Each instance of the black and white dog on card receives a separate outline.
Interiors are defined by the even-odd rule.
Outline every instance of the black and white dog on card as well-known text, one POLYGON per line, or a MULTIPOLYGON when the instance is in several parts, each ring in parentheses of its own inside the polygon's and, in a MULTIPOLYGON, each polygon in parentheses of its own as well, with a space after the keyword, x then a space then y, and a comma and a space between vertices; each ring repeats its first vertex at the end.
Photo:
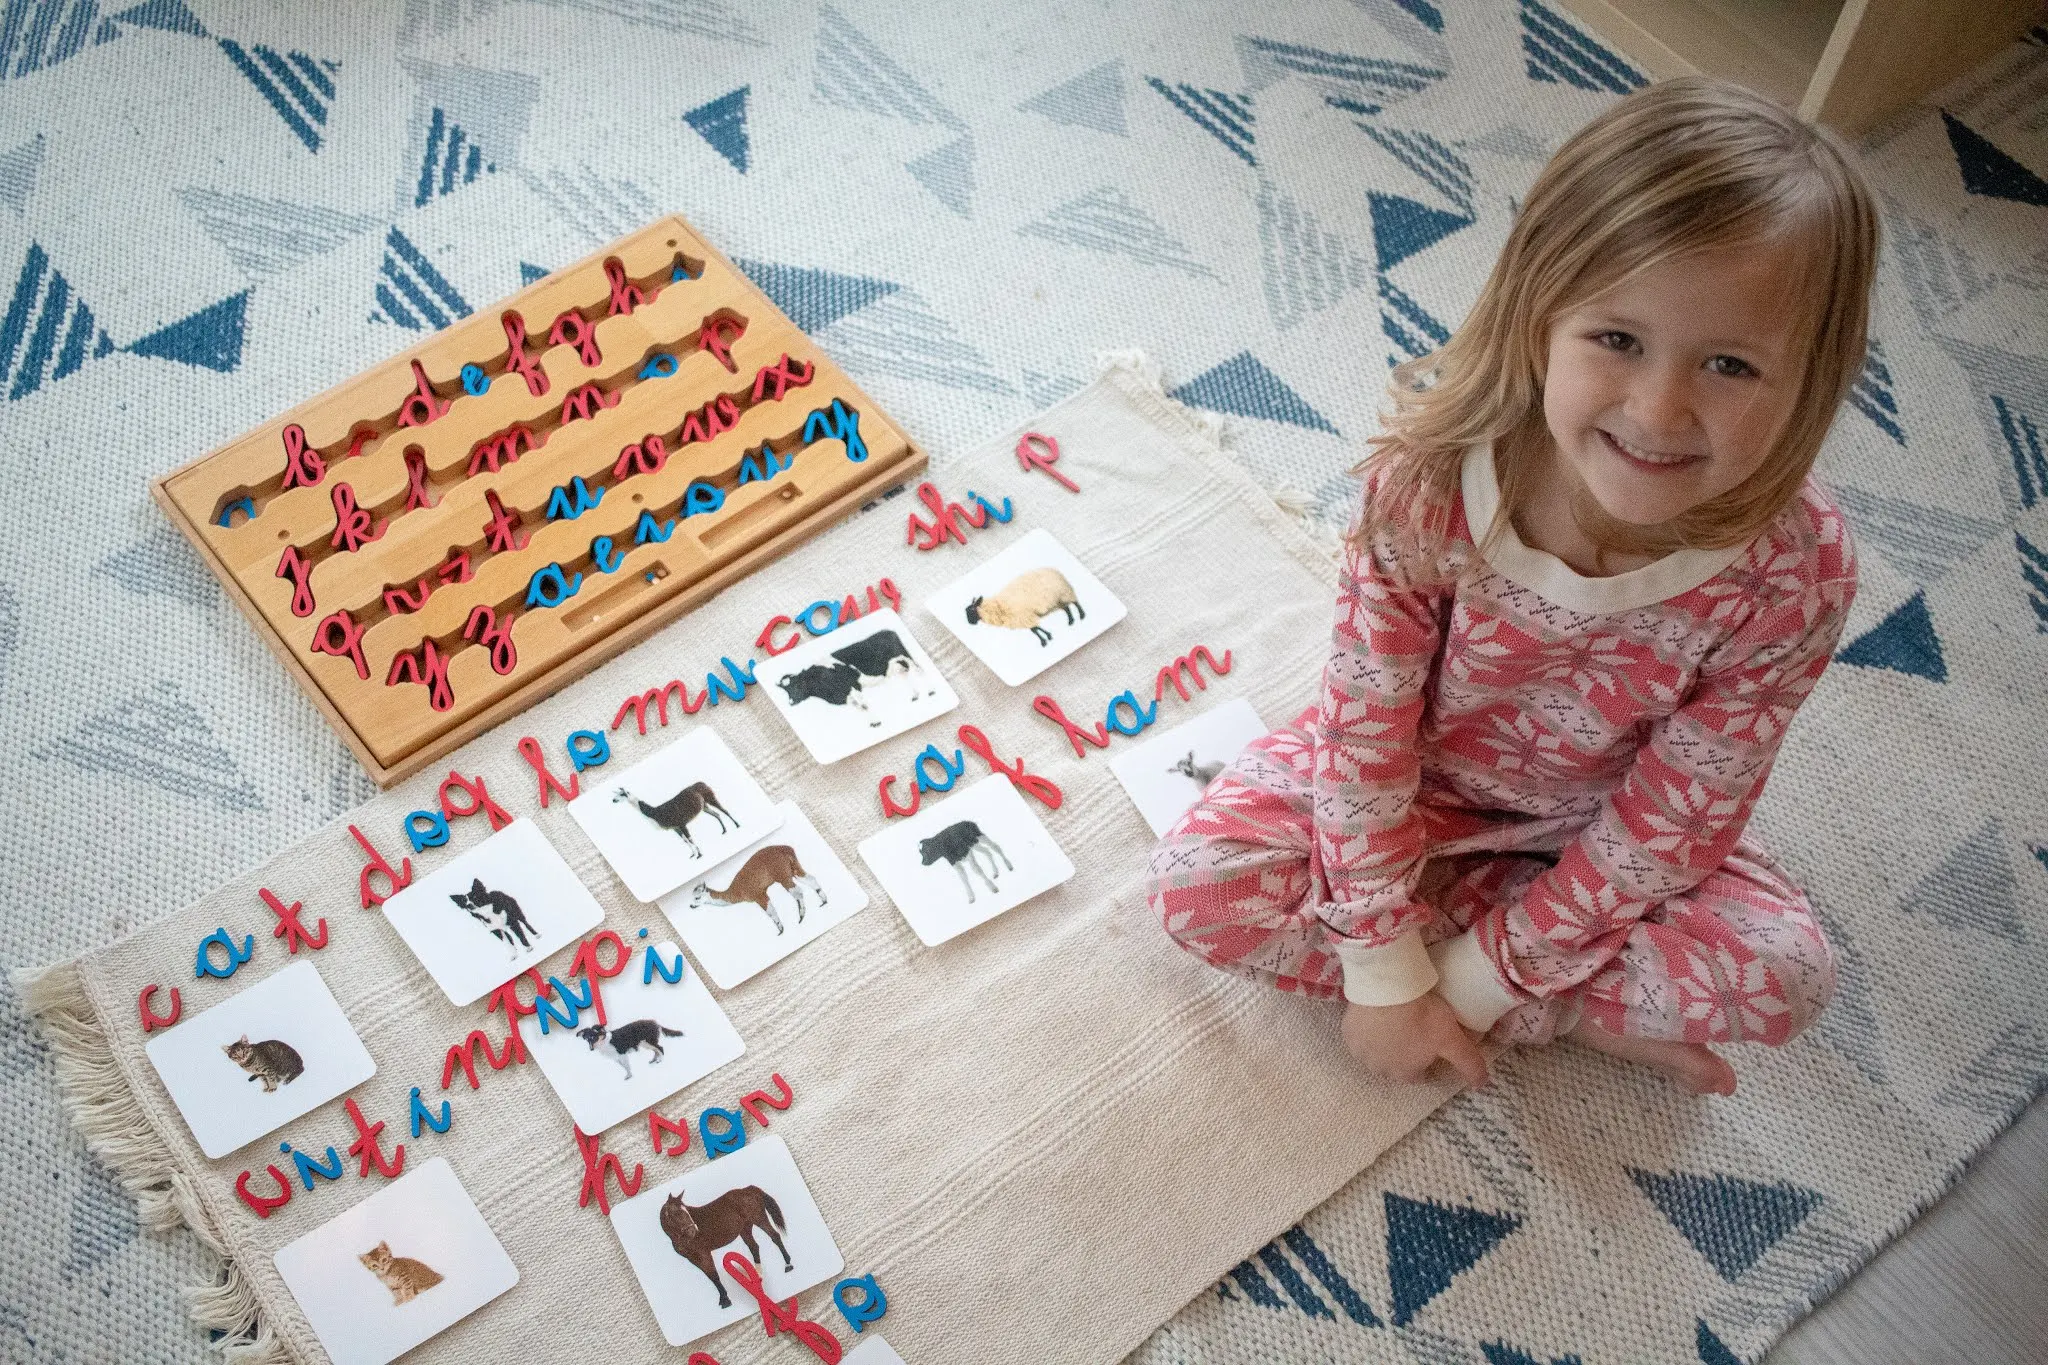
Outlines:
POLYGON ((627 1079, 631 1078, 629 1055, 644 1047, 653 1053, 650 1064, 658 1063, 665 1055, 661 1036, 682 1037, 683 1031, 669 1028, 650 1018, 644 1018, 609 1029, 603 1024, 594 1024, 578 1031, 578 1036, 586 1041, 592 1051, 598 1051, 601 1046, 609 1045, 614 1059, 621 1067, 627 1079))
POLYGON ((520 952, 529 946, 534 929, 516 900, 504 892, 487 890, 480 879, 474 879, 468 893, 451 894, 449 898, 487 928, 489 932, 508 947, 509 958, 516 959, 520 952))

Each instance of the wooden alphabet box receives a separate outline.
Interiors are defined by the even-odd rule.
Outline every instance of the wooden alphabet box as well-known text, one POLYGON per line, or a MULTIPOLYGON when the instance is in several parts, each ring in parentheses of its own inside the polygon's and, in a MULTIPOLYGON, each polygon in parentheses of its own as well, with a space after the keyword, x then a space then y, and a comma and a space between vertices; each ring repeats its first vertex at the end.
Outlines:
POLYGON ((924 467, 925 455, 757 288, 677 216, 626 237, 153 483, 154 494, 380 785, 396 782, 557 689, 924 467))

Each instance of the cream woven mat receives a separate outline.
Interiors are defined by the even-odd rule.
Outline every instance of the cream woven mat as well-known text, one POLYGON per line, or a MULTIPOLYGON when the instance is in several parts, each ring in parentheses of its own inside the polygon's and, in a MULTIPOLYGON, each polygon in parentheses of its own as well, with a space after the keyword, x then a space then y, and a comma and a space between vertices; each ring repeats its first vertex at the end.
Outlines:
MULTIPOLYGON (((1084 721, 1196 643, 1233 651, 1234 668, 1191 703, 1167 693, 1161 726, 1238 695, 1277 723, 1312 698, 1325 647, 1331 596, 1329 560, 1190 417, 1133 368, 1115 368, 1030 424, 1057 437, 1078 496, 1016 466, 1014 430, 941 467, 941 487, 1015 498, 1016 518, 925 554, 904 545, 905 495, 852 518, 563 692, 461 750, 446 767, 478 775, 514 814, 533 816, 606 908, 608 928, 664 934, 658 912, 631 899, 558 801, 542 812, 515 741, 532 734, 555 756, 571 729, 606 729, 622 696, 747 655, 767 618, 890 576, 905 592, 905 617, 962 697, 956 713, 828 769, 815 766, 764 696, 701 711, 775 797, 796 798, 876 898, 855 919, 720 998, 749 1051, 659 1107, 667 1115, 731 1103, 779 1071, 797 1094, 772 1130, 786 1138, 855 1275, 873 1273, 890 1300, 881 1328, 912 1365, 1113 1362, 1246 1255, 1332 1193, 1438 1104, 1441 1089, 1374 1087, 1342 1056, 1331 1017, 1205 967, 1166 940, 1138 892, 1150 835, 1109 772, 1109 750, 1081 759, 1028 702, 1044 690, 1084 721), (1079 868, 1071 882, 937 949, 923 948, 867 875, 852 846, 882 823, 875 784, 968 721, 1066 792, 1046 824, 1079 868), (1129 619, 1025 688, 1006 689, 919 606, 923 594, 1038 526, 1048 527, 1127 603, 1129 619)), ((227 1284, 199 1295, 194 1311, 245 1360, 320 1361, 323 1353, 271 1263, 274 1251, 382 1186, 349 1173, 260 1221, 233 1194, 236 1173, 271 1159, 264 1143, 217 1163, 203 1158, 146 1059, 134 1003, 143 984, 180 985, 189 1011, 201 1010, 290 963, 256 891, 266 885, 328 920, 333 941, 313 958, 379 1066, 352 1097, 402 1139, 410 1087, 436 1097, 445 1049, 476 1026, 502 1037, 499 1018, 452 1007, 377 913, 357 909, 355 823, 395 858, 405 812, 434 806, 440 767, 379 797, 184 910, 44 976, 32 988, 79 1125, 160 1228, 184 1220, 228 1261, 227 1284), (230 982, 191 979, 195 944, 217 926, 260 936, 255 956, 230 982)), ((452 1130, 406 1140, 409 1161, 445 1155, 522 1272, 517 1288, 412 1353, 417 1362, 489 1360, 586 1343, 619 1360, 672 1360, 606 1219, 576 1202, 583 1169, 566 1113, 530 1064, 455 1085, 452 1130)), ((659 1183, 703 1156, 654 1157, 639 1116, 609 1131, 604 1145, 659 1183)), ((272 1135, 302 1149, 345 1148, 355 1131, 337 1100, 272 1135)), ((698 1343, 729 1365, 790 1357, 750 1321, 698 1343)), ((681 731, 613 732, 614 764, 627 765, 681 731)), ((415 872, 434 867, 487 833, 474 818, 445 847, 414 856, 415 872)), ((804 1296, 805 1315, 843 1328, 823 1286, 804 1296)))

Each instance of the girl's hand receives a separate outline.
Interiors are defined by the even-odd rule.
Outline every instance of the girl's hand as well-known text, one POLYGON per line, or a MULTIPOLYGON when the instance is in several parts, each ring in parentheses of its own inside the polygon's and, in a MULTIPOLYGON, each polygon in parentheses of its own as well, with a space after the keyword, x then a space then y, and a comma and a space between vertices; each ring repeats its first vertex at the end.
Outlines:
POLYGON ((1439 1058, 1447 1062, 1474 1088, 1486 1085, 1488 1078, 1487 1063, 1473 1036, 1460 1023, 1448 1003, 1434 989, 1412 1001, 1392 1006, 1365 1006, 1347 1003, 1341 1030, 1344 1043, 1354 1057, 1378 1078, 1399 1083, 1412 1083, 1422 1080, 1439 1058))

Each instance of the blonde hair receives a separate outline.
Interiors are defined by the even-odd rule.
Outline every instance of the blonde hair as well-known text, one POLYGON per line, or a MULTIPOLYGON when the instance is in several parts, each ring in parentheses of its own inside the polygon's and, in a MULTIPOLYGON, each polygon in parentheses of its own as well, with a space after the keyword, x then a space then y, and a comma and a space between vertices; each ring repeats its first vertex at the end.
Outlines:
POLYGON ((1575 509, 1581 528, 1604 550, 1647 552, 1742 544, 1764 529, 1796 496, 1863 361, 1879 226, 1871 192, 1837 141, 1778 105, 1731 82, 1684 76, 1648 86, 1625 97, 1571 137, 1545 166, 1522 204, 1504 247, 1464 324, 1437 350, 1395 367, 1382 428, 1356 472, 1368 477, 1365 511, 1351 538, 1363 545, 1382 531, 1431 558, 1443 548, 1466 446, 1493 441, 1504 515, 1472 535, 1499 534, 1529 483, 1529 449, 1543 434, 1543 385, 1549 327, 1556 317, 1645 269, 1699 252, 1788 241, 1803 249, 1804 265, 1788 303, 1806 368, 1792 413, 1763 464, 1742 484, 1659 527, 1630 527, 1583 500, 1575 509))

